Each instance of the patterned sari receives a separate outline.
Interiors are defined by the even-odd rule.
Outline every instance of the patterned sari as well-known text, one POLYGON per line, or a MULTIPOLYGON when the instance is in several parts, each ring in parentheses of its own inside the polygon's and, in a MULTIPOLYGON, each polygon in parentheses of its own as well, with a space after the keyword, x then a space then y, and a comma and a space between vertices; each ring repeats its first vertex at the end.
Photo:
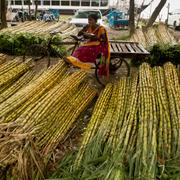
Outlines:
POLYGON ((96 40, 90 39, 92 40, 88 40, 81 45, 77 50, 76 49, 72 55, 73 56, 68 56, 67 58, 73 65, 78 67, 82 69, 88 70, 94 67, 95 67, 95 65, 96 59, 100 59, 99 71, 99 75, 106 75, 108 78, 109 74, 109 70, 110 56, 110 50, 108 38, 106 29, 102 26, 98 26, 95 30, 92 31, 91 27, 88 27, 88 25, 85 32, 90 33, 94 33, 92 34, 96 35, 96 40), (101 39, 103 35, 104 37, 105 35, 106 39, 105 41, 101 39))

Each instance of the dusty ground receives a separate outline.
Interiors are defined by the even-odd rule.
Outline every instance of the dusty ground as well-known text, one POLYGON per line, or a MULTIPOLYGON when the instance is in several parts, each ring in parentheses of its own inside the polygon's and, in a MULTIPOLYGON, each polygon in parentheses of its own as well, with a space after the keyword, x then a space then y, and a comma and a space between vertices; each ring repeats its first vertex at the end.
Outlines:
POLYGON ((179 44, 180 42, 180 30, 174 30, 170 29, 170 30, 175 37, 178 42, 179 44))

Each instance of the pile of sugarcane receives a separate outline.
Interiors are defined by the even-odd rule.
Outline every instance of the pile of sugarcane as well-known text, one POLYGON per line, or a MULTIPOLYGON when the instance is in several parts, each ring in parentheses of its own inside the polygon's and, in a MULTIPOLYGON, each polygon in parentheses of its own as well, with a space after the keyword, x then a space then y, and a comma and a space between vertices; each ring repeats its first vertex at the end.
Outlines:
POLYGON ((148 43, 145 36, 145 33, 143 33, 142 29, 136 29, 136 32, 132 35, 131 40, 136 42, 140 42, 140 45, 141 43, 144 47, 148 47, 148 43))
POLYGON ((30 59, 28 62, 22 63, 18 59, 13 61, 2 64, 0 68, 0 177, 7 179, 12 179, 12 177, 16 179, 33 179, 38 177, 43 180, 47 171, 46 166, 53 152, 57 146, 67 135, 79 116, 89 105, 96 95, 96 91, 94 89, 90 88, 87 82, 87 74, 81 70, 70 74, 67 70, 67 66, 63 61, 59 61, 56 65, 39 74, 35 74, 30 59))
POLYGON ((15 34, 25 32, 39 34, 43 35, 51 32, 55 30, 56 31, 60 33, 62 37, 69 35, 67 34, 72 34, 77 32, 77 28, 73 25, 65 21, 54 22, 50 22, 34 21, 26 21, 26 22, 18 24, 19 25, 11 27, 4 29, 3 29, 0 31, 1 33, 6 32, 15 34))
POLYGON ((121 78, 117 84, 108 84, 100 95, 95 105, 91 119, 84 133, 81 145, 77 153, 69 155, 62 160, 58 169, 50 178, 78 179, 90 179, 115 180, 140 179, 144 180, 165 179, 180 179, 180 92, 180 82, 175 68, 171 63, 167 63, 162 67, 157 67, 151 68, 148 64, 144 63, 140 68, 138 74, 131 78, 121 78))
POLYGON ((159 41, 162 42, 164 44, 170 43, 175 44, 177 43, 175 38, 170 32, 167 27, 162 24, 159 24, 156 28, 156 30, 155 28, 159 41))
POLYGON ((155 28, 148 28, 146 32, 144 33, 145 35, 145 37, 147 41, 148 46, 151 46, 149 47, 153 46, 153 45, 158 43, 159 41, 157 40, 159 40, 155 30, 155 28))
MULTIPOLYGON (((69 23, 64 21, 54 22, 50 22, 32 21, 28 22, 28 21, 15 26, 11 27, 0 30, 0 52, 5 53, 7 53, 13 55, 22 55, 26 52, 24 51, 33 44, 40 44, 44 47, 48 42, 51 37, 50 33, 55 31, 56 32, 57 32, 52 41, 53 46, 52 46, 55 52, 60 52, 62 55, 66 53, 66 49, 67 51, 73 47, 73 45, 69 45, 65 49, 64 46, 58 44, 58 42, 65 41, 73 41, 75 40, 70 37, 70 35, 75 34, 77 34, 78 30, 75 26, 69 23)), ((0 63, 1 65, 1 61, 0 59, 0 63)))
POLYGON ((0 67, 2 63, 3 64, 5 61, 6 63, 6 55, 1 53, 0 54, 0 67))
POLYGON ((154 45, 155 44, 159 43, 160 44, 166 44, 170 43, 171 44, 175 44, 177 43, 174 37, 170 32, 166 26, 162 24, 159 24, 159 25, 151 27, 147 29, 137 29, 135 33, 132 35, 131 40, 134 41, 140 42, 144 47, 148 48, 154 45))

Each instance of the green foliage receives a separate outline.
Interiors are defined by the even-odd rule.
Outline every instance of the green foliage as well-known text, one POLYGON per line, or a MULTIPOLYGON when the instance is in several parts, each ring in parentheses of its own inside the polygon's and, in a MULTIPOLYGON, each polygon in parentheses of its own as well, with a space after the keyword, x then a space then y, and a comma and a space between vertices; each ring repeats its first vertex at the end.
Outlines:
MULTIPOLYGON (((9 32, 4 32, 6 33, 0 33, 0 52, 2 53, 6 53, 12 55, 23 55, 28 47, 29 47, 34 44, 40 44, 44 46, 46 46, 49 40, 50 36, 48 35, 41 35, 30 33, 21 33, 13 34, 9 32)), ((66 54, 66 50, 65 47, 57 45, 59 44, 57 43, 62 41, 61 36, 57 35, 55 36, 54 36, 52 41, 53 43, 53 48, 51 54, 51 55, 60 54, 66 54)), ((33 51, 32 52, 33 54, 33 51)))
POLYGON ((143 62, 147 62, 148 63, 152 66, 160 66, 167 62, 171 62, 176 65, 179 64, 180 64, 180 44, 174 45, 168 45, 170 44, 163 45, 157 44, 150 48, 150 56, 147 58, 142 60, 138 59, 137 58, 132 60, 132 64, 136 66, 138 66, 142 64, 143 62))
POLYGON ((164 170, 160 172, 162 172, 162 173, 160 177, 161 180, 179 180, 180 178, 180 156, 177 156, 179 157, 175 157, 174 159, 167 160, 165 165, 166 166, 162 168, 162 167, 160 168, 164 170))

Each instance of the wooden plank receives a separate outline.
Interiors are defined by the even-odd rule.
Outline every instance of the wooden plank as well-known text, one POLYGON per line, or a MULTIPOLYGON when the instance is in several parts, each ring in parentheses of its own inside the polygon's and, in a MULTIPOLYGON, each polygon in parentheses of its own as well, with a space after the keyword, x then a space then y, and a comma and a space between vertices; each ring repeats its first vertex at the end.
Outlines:
POLYGON ((120 45, 123 51, 123 52, 128 53, 129 52, 124 43, 123 43, 118 44, 120 45))
POLYGON ((115 43, 112 43, 112 46, 114 50, 114 52, 119 52, 119 51, 116 46, 115 43))
POLYGON ((128 48, 130 52, 135 53, 134 49, 133 49, 129 43, 128 43, 126 44, 125 44, 127 48, 128 48))
POLYGON ((147 54, 151 54, 145 49, 144 48, 141 44, 136 45, 142 50, 142 52, 146 53, 147 54))
POLYGON ((138 42, 128 41, 116 40, 109 40, 110 43, 133 43, 138 44, 138 42))
POLYGON ((134 44, 134 45, 138 50, 139 48, 139 51, 143 53, 145 52, 140 48, 138 46, 138 44, 134 44))
POLYGON ((120 47, 119 43, 116 43, 116 45, 119 50, 119 52, 123 52, 122 48, 120 47))
POLYGON ((135 44, 131 44, 131 46, 135 51, 135 53, 142 53, 140 49, 135 46, 135 44))
POLYGON ((110 44, 110 52, 114 52, 114 50, 112 46, 112 44, 110 44))

